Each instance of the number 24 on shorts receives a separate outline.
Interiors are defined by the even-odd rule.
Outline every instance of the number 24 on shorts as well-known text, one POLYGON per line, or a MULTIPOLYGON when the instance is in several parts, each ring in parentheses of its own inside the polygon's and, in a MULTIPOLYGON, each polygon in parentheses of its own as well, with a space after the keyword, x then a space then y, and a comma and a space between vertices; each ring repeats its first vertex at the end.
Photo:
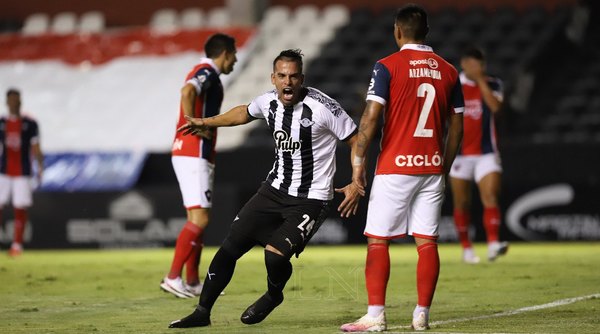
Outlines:
POLYGON ((303 221, 296 227, 299 229, 303 232, 303 236, 309 235, 315 223, 314 219, 311 220, 310 216, 307 214, 302 215, 303 219, 303 221))

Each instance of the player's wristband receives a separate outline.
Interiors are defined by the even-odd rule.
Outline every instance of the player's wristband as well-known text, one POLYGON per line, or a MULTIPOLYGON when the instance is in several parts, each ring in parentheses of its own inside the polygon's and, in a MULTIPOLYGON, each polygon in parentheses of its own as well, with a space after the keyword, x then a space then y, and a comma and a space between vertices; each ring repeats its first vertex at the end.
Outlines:
POLYGON ((358 157, 356 155, 353 159, 353 161, 352 165, 355 166, 361 166, 363 163, 364 162, 364 158, 362 157, 358 157))

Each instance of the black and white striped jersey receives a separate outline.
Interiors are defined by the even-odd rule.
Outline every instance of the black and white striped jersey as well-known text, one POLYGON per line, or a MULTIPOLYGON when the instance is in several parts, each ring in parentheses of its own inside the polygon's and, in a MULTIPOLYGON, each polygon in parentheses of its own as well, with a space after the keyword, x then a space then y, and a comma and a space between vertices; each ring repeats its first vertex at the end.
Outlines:
POLYGON ((338 139, 345 140, 357 131, 357 126, 339 103, 322 92, 311 87, 302 88, 302 96, 299 102, 293 106, 285 107, 279 100, 275 89, 255 98, 248 106, 248 114, 255 118, 264 118, 272 131, 275 144, 276 159, 272 168, 265 181, 275 188, 295 197, 323 200, 329 200, 333 198, 333 177, 336 169, 335 160, 335 152, 338 139))

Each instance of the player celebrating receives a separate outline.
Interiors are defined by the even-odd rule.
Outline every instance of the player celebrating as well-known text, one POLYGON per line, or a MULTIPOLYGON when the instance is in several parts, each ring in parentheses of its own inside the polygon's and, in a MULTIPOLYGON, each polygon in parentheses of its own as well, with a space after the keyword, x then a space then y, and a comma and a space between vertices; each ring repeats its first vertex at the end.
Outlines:
MULTIPOLYGON (((271 79, 275 89, 257 97, 248 105, 237 106, 224 114, 209 118, 188 118, 189 123, 181 129, 194 133, 209 128, 244 124, 258 118, 264 119, 272 132, 276 148, 276 160, 264 183, 239 212, 232 223, 231 230, 210 264, 198 305, 192 314, 180 320, 173 321, 169 327, 176 328, 210 326, 210 312, 217 298, 232 277, 237 260, 257 244, 265 248, 264 259, 267 272, 267 292, 243 312, 240 320, 247 325, 260 322, 276 307, 284 301, 283 290, 292 273, 291 256, 299 255, 325 219, 333 192, 332 183, 335 170, 335 150, 338 138, 352 145, 356 139, 356 125, 337 102, 316 89, 303 86, 302 57, 300 50, 284 50, 274 59, 271 79)), ((340 190, 350 199, 348 210, 355 213, 362 191, 357 184, 353 183, 340 190)))
MULTIPOLYGON (((203 243, 203 232, 209 222, 215 156, 216 130, 211 130, 211 134, 205 138, 198 136, 184 136, 177 131, 172 148, 172 162, 182 195, 187 214, 187 221, 177 238, 174 256, 169 273, 160 283, 161 289, 181 298, 190 298, 199 295, 202 288, 199 278, 198 271, 203 243), (186 268, 186 283, 182 280, 181 275, 184 264, 186 268)), ((220 73, 229 74, 237 61, 234 37, 223 34, 215 34, 208 39, 204 47, 206 57, 187 74, 185 85, 181 90, 180 110, 177 128, 187 123, 185 117, 211 117, 219 114, 223 96, 223 88, 219 77, 220 73)))
POLYGON ((365 272, 368 297, 368 313, 355 322, 342 325, 340 330, 349 332, 366 331, 381 331, 386 329, 385 306, 386 289, 390 271, 389 244, 391 239, 413 235, 418 253, 417 274, 418 301, 413 313, 412 327, 416 330, 428 329, 429 310, 436 287, 440 266, 436 240, 438 236, 438 227, 444 194, 444 177, 452 164, 462 137, 462 115, 464 103, 457 70, 423 43, 428 31, 427 14, 420 6, 408 5, 397 11, 394 30, 396 42, 400 50, 380 60, 375 64, 367 96, 367 104, 361 119, 353 164, 353 180, 361 180, 364 173, 366 152, 375 133, 379 116, 385 110, 381 149, 370 195, 366 225, 364 233, 368 238, 368 245, 365 272), (445 141, 443 130, 447 127, 448 133, 445 141))
POLYGON ((473 250, 469 236, 471 197, 471 184, 474 180, 478 187, 482 204, 484 208, 483 217, 483 224, 487 235, 488 251, 488 260, 493 261, 499 256, 505 254, 508 249, 508 243, 499 241, 500 212, 498 199, 500 190, 501 172, 500 158, 496 144, 494 117, 500 110, 503 98, 502 82, 497 78, 487 76, 485 72, 485 59, 483 50, 473 47, 466 49, 461 58, 461 68, 460 79, 465 100, 464 131, 464 137, 461 149, 450 171, 450 181, 453 197, 455 224, 463 250, 462 258, 464 262, 472 264, 478 263, 479 259, 473 250))
POLYGON ((23 236, 27 219, 27 208, 31 206, 33 201, 31 179, 33 168, 31 161, 32 154, 37 163, 37 182, 41 183, 44 166, 43 161, 43 154, 41 150, 38 125, 36 121, 27 116, 21 115, 21 96, 19 91, 15 89, 9 89, 6 94, 6 99, 9 112, 8 117, 0 117, 0 209, 7 204, 12 194, 12 203, 14 211, 14 235, 9 254, 12 258, 18 256, 22 253, 23 245, 23 236))

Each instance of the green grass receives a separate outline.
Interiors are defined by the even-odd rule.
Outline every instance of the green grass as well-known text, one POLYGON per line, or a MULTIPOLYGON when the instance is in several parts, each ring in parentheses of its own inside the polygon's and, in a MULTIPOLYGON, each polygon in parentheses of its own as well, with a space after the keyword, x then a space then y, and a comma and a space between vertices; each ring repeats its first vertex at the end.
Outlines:
MULTIPOLYGON (((177 299, 159 290, 158 283, 168 269, 173 251, 169 249, 82 251, 27 251, 19 259, 11 259, 3 252, 0 257, 0 333, 306 333, 336 333, 340 325, 362 316, 366 310, 366 296, 363 270, 366 246, 323 247, 309 246, 299 259, 293 259, 294 273, 286 288, 286 300, 261 324, 246 327, 239 320, 239 315, 266 290, 262 250, 254 249, 238 262, 235 276, 226 290, 226 295, 219 298, 212 313, 212 326, 208 328, 183 330, 167 329, 168 323, 192 312, 197 299, 177 299)), ((486 317, 494 314, 569 298, 600 293, 600 243, 571 243, 533 244, 517 243, 512 245, 508 255, 491 264, 485 262, 475 266, 461 264, 459 245, 440 245, 442 268, 431 314, 432 332, 504 333, 600 333, 600 298, 591 298, 566 305, 494 317, 486 317), (454 319, 479 317, 483 319, 450 322, 454 319)), ((393 245, 391 249, 392 269, 387 296, 387 314, 390 331, 407 333, 412 310, 416 301, 415 280, 416 251, 414 245, 393 245)), ((216 250, 208 247, 203 254, 202 273, 216 250)), ((476 245, 478 255, 485 256, 485 245, 476 245)))

